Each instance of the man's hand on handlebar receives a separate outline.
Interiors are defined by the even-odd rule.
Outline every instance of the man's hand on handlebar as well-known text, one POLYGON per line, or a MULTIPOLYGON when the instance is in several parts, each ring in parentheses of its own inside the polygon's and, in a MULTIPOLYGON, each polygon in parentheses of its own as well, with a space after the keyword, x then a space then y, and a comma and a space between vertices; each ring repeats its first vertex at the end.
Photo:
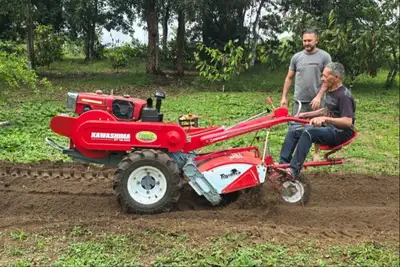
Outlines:
POLYGON ((327 121, 325 120, 329 117, 314 117, 316 118, 312 118, 310 121, 310 125, 317 127, 323 126, 323 124, 327 121))
POLYGON ((280 107, 287 107, 287 98, 286 97, 282 97, 280 104, 280 107))

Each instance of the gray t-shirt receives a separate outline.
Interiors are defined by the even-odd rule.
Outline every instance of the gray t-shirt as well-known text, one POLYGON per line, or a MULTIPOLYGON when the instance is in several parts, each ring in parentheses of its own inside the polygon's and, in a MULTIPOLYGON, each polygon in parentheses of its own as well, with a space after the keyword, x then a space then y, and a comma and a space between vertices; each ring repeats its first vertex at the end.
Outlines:
POLYGON ((290 64, 289 69, 296 72, 295 78, 295 82, 294 99, 307 102, 311 102, 312 100, 317 94, 321 87, 321 78, 322 72, 325 66, 332 61, 330 55, 325 51, 319 48, 315 53, 309 54, 304 51, 299 52, 294 55, 291 60, 290 64))

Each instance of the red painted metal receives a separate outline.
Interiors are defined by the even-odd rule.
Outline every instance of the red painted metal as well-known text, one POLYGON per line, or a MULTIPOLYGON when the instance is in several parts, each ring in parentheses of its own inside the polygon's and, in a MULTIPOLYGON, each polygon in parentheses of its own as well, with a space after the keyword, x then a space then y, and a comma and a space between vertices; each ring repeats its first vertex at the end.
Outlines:
POLYGON ((228 149, 200 155, 194 158, 195 161, 201 161, 209 159, 217 158, 217 157, 230 155, 243 152, 249 152, 254 151, 253 153, 254 157, 260 158, 260 154, 258 148, 254 146, 251 147, 237 148, 228 149))
POLYGON ((115 117, 106 111, 98 110, 93 110, 84 113, 77 118, 73 118, 62 116, 55 116, 50 124, 53 131, 72 139, 74 144, 79 151, 86 150, 109 151, 107 154, 112 151, 127 151, 135 147, 167 149, 171 152, 175 152, 181 150, 186 141, 186 135, 183 129, 178 124, 157 122, 129 122, 117 121, 115 117), (147 141, 140 140, 139 136, 141 132, 149 133, 157 138, 153 141, 147 141), (64 130, 70 126, 70 131, 64 130), (100 138, 102 134, 104 138, 100 138))
MULTIPOLYGON (((53 131, 70 139, 70 147, 75 148, 89 158, 105 157, 112 152, 124 152, 136 148, 144 148, 165 149, 171 152, 190 152, 203 147, 255 131, 270 128, 290 121, 305 124, 310 122, 307 120, 289 116, 288 109, 284 107, 276 108, 271 114, 236 125, 230 128, 218 127, 184 129, 178 123, 124 121, 116 118, 110 111, 113 99, 129 100, 135 104, 135 115, 146 104, 145 100, 87 93, 78 95, 77 110, 86 103, 92 103, 97 109, 82 113, 79 117, 72 117, 61 115, 55 117, 50 121, 50 126, 53 131), (143 133, 144 138, 140 138, 143 133)), ((218 159, 232 161, 231 156, 235 153, 243 154, 246 158, 251 157, 252 164, 256 165, 261 163, 259 150, 253 147, 229 149, 205 154, 196 157, 197 161, 218 159)), ((304 163, 304 167, 343 164, 343 159, 329 160, 324 161, 304 163)), ((266 156, 264 163, 275 168, 289 166, 282 164, 274 164, 272 156, 266 156)), ((352 142, 358 136, 356 131, 354 137, 342 145, 334 147, 321 146, 320 149, 331 150, 338 149, 352 142)), ((244 161, 236 159, 238 163, 244 161)))
POLYGON ((276 125, 292 121, 303 123, 308 123, 307 120, 291 117, 280 117, 276 118, 272 118, 268 120, 262 121, 258 119, 259 123, 253 124, 249 124, 241 127, 237 127, 225 130, 220 132, 208 134, 203 134, 192 137, 190 142, 186 143, 184 148, 184 152, 192 151, 205 146, 211 145, 211 144, 226 140, 251 132, 259 130, 264 129, 270 128, 276 125))
POLYGON ((198 166, 199 171, 202 172, 210 170, 223 165, 232 164, 245 164, 258 165, 262 163, 262 159, 255 157, 254 153, 250 152, 241 152, 239 153, 234 153, 229 155, 213 158, 208 161, 206 161, 198 166))
POLYGON ((116 120, 125 121, 135 121, 139 120, 141 111, 146 104, 145 100, 129 97, 118 96, 102 94, 94 93, 79 93, 76 104, 76 108, 75 112, 79 115, 84 113, 84 107, 89 106, 93 110, 102 110, 106 111, 110 113, 112 112, 112 105, 114 100, 121 100, 130 102, 134 107, 133 116, 132 120, 126 120, 118 118, 116 120))
POLYGON ((72 129, 74 124, 76 120, 76 118, 65 115, 60 115, 53 117, 50 121, 50 127, 52 131, 60 135, 68 137, 71 137, 73 133, 72 134, 72 129))
POLYGON ((354 134, 352 138, 342 144, 341 144, 337 146, 320 145, 320 150, 338 150, 345 146, 346 146, 356 139, 358 135, 358 132, 356 131, 354 131, 354 134))
POLYGON ((233 182, 227 186, 227 187, 222 190, 222 193, 228 193, 233 192, 244 189, 254 187, 260 184, 260 182, 256 166, 252 166, 251 168, 244 173, 233 182))
MULTIPOLYGON (((307 168, 308 167, 325 166, 334 165, 343 164, 343 158, 339 158, 337 159, 333 159, 322 161, 317 161, 305 162, 303 166, 303 167, 307 168)), ((281 168, 289 168, 290 166, 290 164, 275 164, 272 166, 274 169, 281 168)))

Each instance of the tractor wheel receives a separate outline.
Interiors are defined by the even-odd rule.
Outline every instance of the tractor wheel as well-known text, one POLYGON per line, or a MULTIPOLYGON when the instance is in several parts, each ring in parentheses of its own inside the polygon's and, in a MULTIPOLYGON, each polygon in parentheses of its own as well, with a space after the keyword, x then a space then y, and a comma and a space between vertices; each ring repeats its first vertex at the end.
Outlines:
POLYGON ((113 186, 118 201, 124 211, 128 213, 148 214, 152 214, 171 211, 180 198, 183 182, 177 164, 166 154, 160 151, 148 150, 142 150, 131 153, 120 162, 116 171, 113 186))
POLYGON ((299 174, 298 178, 294 181, 293 182, 287 181, 282 184, 281 195, 282 200, 286 203, 289 204, 295 205, 299 204, 303 204, 303 205, 307 204, 311 195, 311 186, 309 181, 307 177, 302 174, 299 174))

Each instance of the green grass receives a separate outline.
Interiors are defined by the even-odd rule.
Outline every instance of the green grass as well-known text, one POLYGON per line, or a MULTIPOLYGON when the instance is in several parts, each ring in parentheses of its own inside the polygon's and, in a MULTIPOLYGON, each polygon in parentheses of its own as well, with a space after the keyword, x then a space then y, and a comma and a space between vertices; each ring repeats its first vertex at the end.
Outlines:
MULTIPOLYGON (((0 121, 8 120, 13 122, 12 126, 0 128, 0 160, 27 162, 46 160, 69 160, 58 152, 48 148, 44 141, 44 137, 51 137, 67 145, 67 139, 50 132, 49 121, 53 116, 64 112, 65 98, 66 91, 93 91, 99 88, 108 92, 113 89, 116 94, 128 93, 137 97, 148 97, 158 90, 165 91, 167 96, 162 108, 166 121, 176 122, 180 114, 194 113, 200 116, 201 126, 216 125, 231 125, 265 110, 268 106, 265 99, 269 95, 278 106, 285 72, 268 73, 263 67, 259 67, 226 83, 226 92, 220 92, 221 84, 200 83, 199 78, 187 77, 183 80, 163 78, 169 81, 168 85, 161 87, 155 82, 158 78, 143 73, 144 66, 129 69, 128 73, 107 75, 111 68, 107 62, 97 62, 89 64, 68 60, 53 65, 55 71, 82 70, 103 71, 103 75, 93 77, 71 78, 53 78, 52 82, 60 86, 52 91, 42 91, 37 95, 24 90, 14 91, 3 91, 1 97, 3 101, 0 112, 0 121)), ((385 73, 381 72, 376 79, 361 75, 354 85, 353 92, 357 107, 356 127, 360 134, 359 138, 349 146, 336 154, 340 156, 345 156, 347 160, 346 165, 320 168, 325 170, 370 173, 398 174, 399 164, 399 99, 398 82, 390 91, 383 88, 385 73)), ((242 136, 201 149, 202 152, 216 149, 250 145, 256 133, 251 133, 246 136, 242 136)), ((273 157, 277 159, 287 128, 285 124, 272 129, 270 136, 270 144, 273 157)), ((260 141, 252 143, 262 148, 265 131, 259 131, 260 141)))
POLYGON ((51 64, 49 69, 47 66, 38 67, 37 69, 38 73, 55 74, 66 76, 74 74, 81 74, 79 75, 88 74, 99 74, 99 75, 107 73, 128 72, 133 73, 137 71, 143 72, 142 71, 145 67, 145 60, 140 60, 138 59, 130 63, 127 67, 119 69, 113 69, 111 61, 107 60, 102 60, 90 62, 85 62, 83 58, 78 57, 74 58, 65 58, 61 61, 55 62, 51 64))
POLYGON ((108 233, 94 234, 87 229, 83 235, 76 236, 69 232, 55 234, 51 233, 27 233, 28 238, 23 240, 16 240, 3 236, 4 248, 0 248, 0 266, 31 266, 35 264, 41 266, 67 266, 71 267, 84 266, 375 266, 383 264, 387 266, 399 266, 399 256, 397 248, 390 244, 366 243, 344 245, 340 244, 332 245, 303 242, 296 244, 281 244, 274 242, 265 242, 248 233, 227 233, 199 240, 193 237, 188 232, 171 233, 149 228, 143 231, 125 233, 124 235, 108 233))

